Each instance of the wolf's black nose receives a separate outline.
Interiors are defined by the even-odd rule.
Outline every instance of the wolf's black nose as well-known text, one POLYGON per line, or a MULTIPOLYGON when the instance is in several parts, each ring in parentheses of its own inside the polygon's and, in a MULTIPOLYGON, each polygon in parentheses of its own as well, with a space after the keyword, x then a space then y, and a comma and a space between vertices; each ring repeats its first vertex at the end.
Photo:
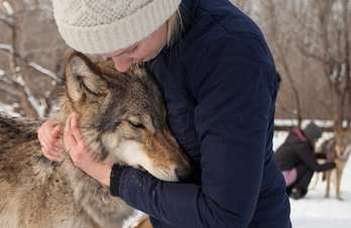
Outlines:
POLYGON ((183 167, 179 167, 175 169, 175 172, 179 181, 184 182, 188 181, 189 180, 191 176, 192 170, 190 166, 185 166, 183 167))

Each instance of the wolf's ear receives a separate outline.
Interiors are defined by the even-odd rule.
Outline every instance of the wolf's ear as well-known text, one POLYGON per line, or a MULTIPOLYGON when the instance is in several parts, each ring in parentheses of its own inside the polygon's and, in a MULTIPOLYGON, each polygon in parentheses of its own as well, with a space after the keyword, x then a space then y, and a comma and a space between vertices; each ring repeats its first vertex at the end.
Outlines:
POLYGON ((66 58, 65 73, 65 83, 67 95, 69 96, 72 101, 76 102, 80 101, 85 98, 91 96, 102 96, 106 95, 104 91, 106 91, 107 83, 103 78, 99 76, 99 72, 95 65, 89 58, 82 54, 74 51, 67 54, 66 58))

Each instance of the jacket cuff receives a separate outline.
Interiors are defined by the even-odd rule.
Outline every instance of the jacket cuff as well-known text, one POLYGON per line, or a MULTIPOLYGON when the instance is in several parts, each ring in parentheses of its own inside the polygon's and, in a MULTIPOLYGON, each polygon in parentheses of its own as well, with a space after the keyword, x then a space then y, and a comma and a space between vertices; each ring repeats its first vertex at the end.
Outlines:
POLYGON ((112 196, 114 196, 118 197, 119 195, 120 180, 123 172, 125 170, 126 166, 123 166, 118 164, 114 164, 112 167, 110 178, 110 192, 112 196))

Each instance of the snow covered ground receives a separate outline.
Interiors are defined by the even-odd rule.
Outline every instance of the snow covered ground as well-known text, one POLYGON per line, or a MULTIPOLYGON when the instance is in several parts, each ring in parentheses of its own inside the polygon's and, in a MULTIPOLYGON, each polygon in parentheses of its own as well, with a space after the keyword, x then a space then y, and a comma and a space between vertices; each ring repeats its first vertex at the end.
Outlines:
MULTIPOLYGON (((325 182, 322 182, 320 177, 315 176, 312 180, 309 192, 305 199, 297 200, 291 200, 291 217, 294 228, 351 228, 351 160, 346 166, 341 185, 343 201, 340 201, 335 198, 335 193, 334 186, 332 186, 331 193, 331 198, 329 199, 324 198, 325 188, 325 182)), ((283 142, 287 134, 279 132, 275 134, 274 143, 275 148, 283 142)), ((330 137, 330 134, 323 135, 323 139, 330 137)))

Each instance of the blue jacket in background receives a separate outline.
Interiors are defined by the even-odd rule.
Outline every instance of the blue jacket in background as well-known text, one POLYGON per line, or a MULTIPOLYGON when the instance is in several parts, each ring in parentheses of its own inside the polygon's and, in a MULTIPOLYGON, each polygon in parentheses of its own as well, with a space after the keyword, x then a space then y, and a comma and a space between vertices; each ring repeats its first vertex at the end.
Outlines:
POLYGON ((184 19, 184 31, 180 40, 173 46, 165 49, 148 65, 159 83, 167 105, 169 125, 176 138, 192 160, 197 176, 195 183, 171 183, 158 180, 148 174, 132 168, 124 168, 119 178, 119 196, 132 206, 149 214, 155 228, 188 228, 203 227, 220 228, 224 227, 237 228, 290 228, 290 207, 283 179, 272 156, 273 123, 278 83, 274 62, 261 31, 249 18, 227 0, 183 0, 181 9, 184 19))

